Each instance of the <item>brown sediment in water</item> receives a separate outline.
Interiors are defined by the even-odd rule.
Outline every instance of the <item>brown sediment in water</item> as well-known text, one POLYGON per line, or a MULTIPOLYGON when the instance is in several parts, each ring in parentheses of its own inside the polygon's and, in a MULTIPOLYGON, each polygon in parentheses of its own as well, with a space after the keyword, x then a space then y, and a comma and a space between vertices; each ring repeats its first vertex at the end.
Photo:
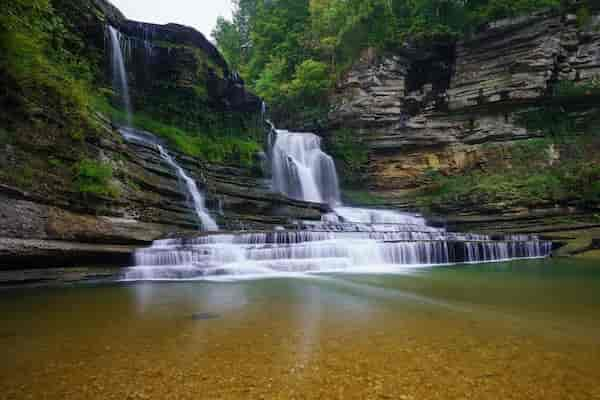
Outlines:
POLYGON ((531 262, 459 269, 443 268, 406 276, 341 276, 231 283, 175 283, 1 292, 0 309, 4 319, 0 337, 0 398, 7 399, 316 399, 600 399, 600 275, 587 269, 582 276, 554 267, 555 261, 531 262), (219 316, 215 318, 191 318, 195 315, 219 316))

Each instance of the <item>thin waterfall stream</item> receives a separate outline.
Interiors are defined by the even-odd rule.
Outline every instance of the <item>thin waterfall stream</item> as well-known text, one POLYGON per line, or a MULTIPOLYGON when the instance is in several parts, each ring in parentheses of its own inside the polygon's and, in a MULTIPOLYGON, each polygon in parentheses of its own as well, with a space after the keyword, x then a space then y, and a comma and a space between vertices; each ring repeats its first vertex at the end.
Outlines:
POLYGON ((132 112, 131 101, 127 76, 123 54, 121 47, 121 34, 117 29, 110 25, 109 24, 108 31, 110 36, 111 48, 113 87, 115 91, 119 93, 126 113, 126 120, 127 126, 132 126, 132 112))
POLYGON ((205 206, 205 200, 203 195, 199 190, 196 183, 176 161, 151 133, 142 132, 137 130, 132 127, 132 112, 127 75, 123 53, 121 46, 122 36, 120 32, 112 26, 108 25, 108 31, 110 36, 113 82, 115 89, 119 92, 126 112, 126 126, 120 130, 124 138, 129 141, 133 140, 154 145, 158 150, 162 159, 176 171, 178 177, 184 184, 193 209, 204 231, 217 231, 219 228, 216 222, 210 215, 205 206))
POLYGON ((190 195, 196 214, 200 220, 205 231, 216 231, 219 229, 216 223, 206 210, 204 197, 198 189, 195 180, 188 176, 184 169, 175 162, 175 161, 163 147, 163 146, 157 143, 157 147, 163 159, 176 170, 179 177, 184 183, 190 195))

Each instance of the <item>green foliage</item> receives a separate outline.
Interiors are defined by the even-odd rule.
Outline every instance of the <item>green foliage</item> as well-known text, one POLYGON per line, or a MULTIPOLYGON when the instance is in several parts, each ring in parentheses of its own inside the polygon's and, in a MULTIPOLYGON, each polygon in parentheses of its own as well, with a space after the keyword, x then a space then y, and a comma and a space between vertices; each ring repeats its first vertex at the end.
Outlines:
POLYGON ((388 203, 386 200, 371 193, 367 191, 363 190, 343 190, 342 197, 345 204, 360 206, 384 206, 388 203))
POLYGON ((517 115, 516 122, 524 127, 529 131, 541 133, 556 140, 569 140, 579 135, 584 134, 589 136, 597 133, 600 121, 597 114, 578 114, 576 109, 570 106, 571 98, 579 98, 589 96, 600 96, 600 78, 596 77, 590 80, 582 82, 560 81, 554 87, 554 104, 543 105, 526 109, 517 115))
MULTIPOLYGON (((600 162, 580 156, 573 157, 556 164, 549 164, 547 148, 554 142, 547 140, 534 140, 529 143, 514 146, 511 150, 512 167, 496 168, 492 171, 474 170, 458 176, 445 176, 433 170, 427 175, 432 184, 421 195, 418 200, 421 205, 435 209, 447 209, 455 206, 466 207, 476 207, 482 204, 497 204, 503 207, 549 205, 557 204, 596 207, 600 204, 600 162)), ((579 141, 571 145, 578 147, 585 145, 579 141)))
POLYGON ((325 107, 324 101, 314 104, 315 93, 326 93, 331 81, 352 65, 368 47, 383 51, 399 48, 406 39, 422 41, 451 40, 473 31, 486 23, 499 18, 518 16, 538 9, 559 7, 562 0, 276 0, 236 0, 233 21, 219 20, 213 35, 218 46, 235 68, 239 70, 258 94, 267 100, 276 117, 304 114, 310 116, 317 114, 325 107), (300 75, 308 70, 319 74, 319 83, 310 88, 300 75))
POLYGON ((561 6, 561 0, 491 0, 487 1, 472 1, 473 7, 468 14, 469 23, 475 26, 492 21, 504 18, 512 18, 541 9, 546 9, 557 8, 561 6))
POLYGON ((574 97, 596 95, 600 95, 600 77, 595 77, 588 81, 581 82, 565 81, 561 81, 556 84, 554 88, 554 95, 558 97, 574 97))
POLYGON ((88 122, 89 86, 93 73, 89 62, 78 54, 78 50, 83 46, 81 40, 66 28, 62 19, 55 13, 48 0, 18 0, 7 2, 2 2, 0 6, 0 76, 8 90, 1 95, 2 99, 16 108, 10 111, 12 115, 22 114, 26 118, 52 122, 60 121, 66 125, 66 129, 81 132, 81 126, 88 122))
POLYGON ((60 168, 64 166, 64 165, 63 161, 54 157, 49 157, 48 160, 48 164, 53 168, 60 168))
POLYGON ((583 6, 578 9, 576 16, 577 14, 577 24, 580 29, 584 28, 585 26, 589 24, 592 18, 592 16, 590 10, 585 6, 583 6))
POLYGON ((222 17, 218 17, 216 25, 211 35, 219 47, 219 49, 225 58, 230 67, 235 70, 239 69, 241 62, 241 54, 239 50, 241 47, 241 38, 239 30, 236 27, 233 22, 231 22, 222 17))
POLYGON ((113 169, 109 164, 90 159, 84 159, 75 165, 75 182, 77 190, 84 195, 93 194, 91 195, 101 196, 118 197, 120 193, 117 187, 112 184, 113 176, 113 169))
POLYGON ((272 104, 283 103, 287 95, 287 62, 282 58, 272 58, 270 62, 264 68, 255 84, 255 88, 258 94, 266 101, 272 104))
MULTIPOLYGON (((256 154, 262 150, 259 142, 250 136, 245 137, 229 135, 221 133, 207 133, 192 129, 186 129, 157 120, 152 116, 142 113, 134 113, 132 123, 134 127, 150 132, 167 140, 171 146, 181 152, 190 156, 197 157, 209 162, 231 164, 242 166, 250 168, 255 166, 256 154)), ((94 108, 104 114, 117 123, 124 123, 126 119, 125 112, 112 106, 105 96, 99 96, 94 99, 94 108)))
POLYGON ((520 114, 517 122, 529 130, 535 132, 535 131, 543 133, 544 135, 556 138, 563 138, 571 135, 576 132, 575 119, 570 116, 561 107, 551 106, 535 108, 527 110, 520 114))
POLYGON ((326 95, 332 85, 332 81, 328 72, 328 68, 326 64, 314 60, 308 59, 297 66, 294 76, 294 78, 290 84, 289 88, 291 96, 313 102, 319 103, 323 103, 324 96, 326 95))
POLYGON ((332 138, 328 144, 328 150, 337 162, 340 173, 342 184, 347 187, 357 187, 364 183, 368 161, 368 149, 360 140, 361 135, 357 135, 351 130, 342 129, 332 133, 332 138))

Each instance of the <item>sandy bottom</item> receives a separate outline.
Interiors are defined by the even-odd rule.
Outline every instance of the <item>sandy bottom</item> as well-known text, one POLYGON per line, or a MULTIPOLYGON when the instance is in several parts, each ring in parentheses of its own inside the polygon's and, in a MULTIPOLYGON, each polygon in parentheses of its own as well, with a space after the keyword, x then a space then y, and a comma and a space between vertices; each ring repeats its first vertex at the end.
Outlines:
POLYGON ((306 279, 280 279, 232 283, 149 283, 0 291, 0 399, 498 399, 600 399, 600 265, 565 265, 566 261, 527 261, 494 265, 440 268, 393 276, 331 276, 306 279))

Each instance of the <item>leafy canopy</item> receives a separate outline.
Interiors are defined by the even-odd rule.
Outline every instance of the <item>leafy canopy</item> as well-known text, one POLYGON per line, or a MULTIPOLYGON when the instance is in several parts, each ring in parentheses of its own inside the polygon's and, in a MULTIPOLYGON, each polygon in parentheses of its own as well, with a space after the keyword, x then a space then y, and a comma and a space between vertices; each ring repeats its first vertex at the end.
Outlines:
POLYGON ((325 108, 323 100, 315 103, 315 99, 326 94, 336 76, 350 66, 366 48, 389 49, 398 48, 407 37, 416 40, 435 40, 439 38, 451 39, 471 32, 489 21, 505 17, 511 17, 543 8, 560 6, 560 0, 234 0, 235 9, 232 22, 220 18, 212 35, 218 46, 232 66, 240 71, 256 92, 268 101, 272 109, 286 109, 290 112, 303 112, 312 108, 325 108))

